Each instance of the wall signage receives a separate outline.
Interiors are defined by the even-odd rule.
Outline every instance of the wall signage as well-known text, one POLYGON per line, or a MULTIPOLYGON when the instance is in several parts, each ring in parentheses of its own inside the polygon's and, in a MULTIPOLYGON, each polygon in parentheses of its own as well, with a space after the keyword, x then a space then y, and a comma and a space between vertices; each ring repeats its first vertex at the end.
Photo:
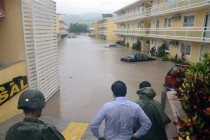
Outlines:
POLYGON ((4 17, 5 15, 5 7, 4 0, 0 0, 0 17, 4 17))
POLYGON ((17 94, 19 93, 28 87, 27 76, 19 76, 15 78, 14 77, 12 81, 5 83, 1 85, 0 86, 0 106, 7 101, 17 94))

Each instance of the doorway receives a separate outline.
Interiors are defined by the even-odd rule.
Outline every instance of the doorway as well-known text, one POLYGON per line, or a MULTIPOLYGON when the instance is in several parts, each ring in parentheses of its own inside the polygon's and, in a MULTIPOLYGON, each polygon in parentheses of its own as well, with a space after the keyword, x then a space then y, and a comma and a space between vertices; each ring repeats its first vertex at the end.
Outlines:
POLYGON ((156 35, 159 35, 159 29, 160 21, 158 20, 156 20, 156 35))
POLYGON ((205 52, 209 52, 209 49, 208 44, 201 44, 200 54, 199 59, 200 63, 203 59, 203 56, 205 52))
POLYGON ((210 41, 210 13, 207 13, 205 17, 204 29, 204 33, 203 40, 206 41, 210 41))

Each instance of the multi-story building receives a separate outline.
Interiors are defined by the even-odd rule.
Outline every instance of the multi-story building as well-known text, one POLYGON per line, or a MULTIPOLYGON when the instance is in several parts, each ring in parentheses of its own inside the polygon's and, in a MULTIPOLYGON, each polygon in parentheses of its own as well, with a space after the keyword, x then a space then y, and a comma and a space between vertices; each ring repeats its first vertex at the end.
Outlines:
POLYGON ((94 26, 96 28, 93 30, 97 31, 95 32, 96 34, 94 35, 98 38, 103 39, 109 41, 115 41, 117 40, 117 36, 115 35, 113 31, 115 30, 117 26, 115 26, 117 25, 113 23, 113 15, 111 14, 102 14, 102 19, 97 21, 94 26))
POLYGON ((62 39, 68 36, 68 28, 69 28, 67 23, 65 23, 61 18, 60 20, 60 16, 58 13, 56 16, 56 31, 58 40, 62 39))
POLYGON ((117 25, 117 30, 113 31, 117 34, 119 40, 125 41, 125 43, 129 43, 130 48, 135 43, 140 40, 141 44, 141 51, 147 54, 152 47, 156 47, 156 49, 164 43, 166 53, 167 52, 170 57, 181 56, 185 55, 187 60, 191 62, 197 62, 201 60, 204 52, 210 52, 210 0, 139 0, 115 12, 116 16, 114 17, 114 21, 117 25))
POLYGON ((46 100, 50 98, 59 88, 58 65, 58 51, 56 31, 55 23, 56 19, 56 10, 55 3, 51 0, 0 0, 0 113, 0 123, 8 119, 13 117, 21 112, 17 108, 17 103, 18 99, 22 92, 28 89, 36 89, 41 91, 44 93, 46 100))
POLYGON ((96 21, 92 23, 90 29, 89 27, 90 35, 91 37, 98 38, 98 34, 99 36, 98 31, 98 23, 100 22, 96 21))

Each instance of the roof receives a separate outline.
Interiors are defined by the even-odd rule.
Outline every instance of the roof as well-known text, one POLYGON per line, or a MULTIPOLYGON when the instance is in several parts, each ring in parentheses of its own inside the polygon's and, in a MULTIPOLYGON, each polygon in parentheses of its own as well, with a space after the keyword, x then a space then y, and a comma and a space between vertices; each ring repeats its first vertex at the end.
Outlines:
POLYGON ((102 14, 103 19, 104 18, 113 17, 113 15, 111 14, 102 14))
POLYGON ((136 6, 137 5, 141 5, 142 3, 142 1, 141 0, 137 0, 137 1, 133 3, 122 8, 114 12, 116 14, 117 14, 123 11, 131 8, 132 7, 136 6))

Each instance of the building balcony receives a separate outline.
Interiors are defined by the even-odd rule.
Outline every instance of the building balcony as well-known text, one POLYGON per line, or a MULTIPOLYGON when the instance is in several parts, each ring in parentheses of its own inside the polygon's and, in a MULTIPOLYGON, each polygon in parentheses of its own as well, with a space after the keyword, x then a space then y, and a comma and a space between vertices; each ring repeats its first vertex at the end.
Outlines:
POLYGON ((107 35, 107 31, 100 31, 99 34, 102 35, 107 35))
POLYGON ((66 29, 68 29, 68 26, 64 25, 60 25, 59 28, 66 29))
POLYGON ((98 24, 100 25, 97 27, 102 28, 107 28, 108 26, 108 24, 106 23, 102 24, 98 24))
POLYGON ((183 0, 181 1, 176 1, 168 3, 161 4, 156 6, 153 6, 149 8, 147 8, 143 11, 135 12, 125 15, 117 16, 113 18, 113 21, 116 23, 124 22, 129 21, 146 18, 150 18, 155 16, 155 17, 159 16, 168 15, 175 13, 179 13, 183 12, 190 11, 197 9, 200 9, 205 7, 209 7, 210 5, 210 0, 183 0))
POLYGON ((68 33, 68 31, 66 30, 60 30, 59 34, 62 35, 67 35, 68 33))
POLYGON ((160 29, 152 28, 142 28, 126 29, 122 29, 114 30, 114 33, 118 35, 131 36, 145 37, 154 38, 159 38, 168 39, 179 40, 190 41, 199 42, 203 42, 210 43, 210 30, 209 28, 201 27, 181 27, 179 28, 158 28, 160 29))

